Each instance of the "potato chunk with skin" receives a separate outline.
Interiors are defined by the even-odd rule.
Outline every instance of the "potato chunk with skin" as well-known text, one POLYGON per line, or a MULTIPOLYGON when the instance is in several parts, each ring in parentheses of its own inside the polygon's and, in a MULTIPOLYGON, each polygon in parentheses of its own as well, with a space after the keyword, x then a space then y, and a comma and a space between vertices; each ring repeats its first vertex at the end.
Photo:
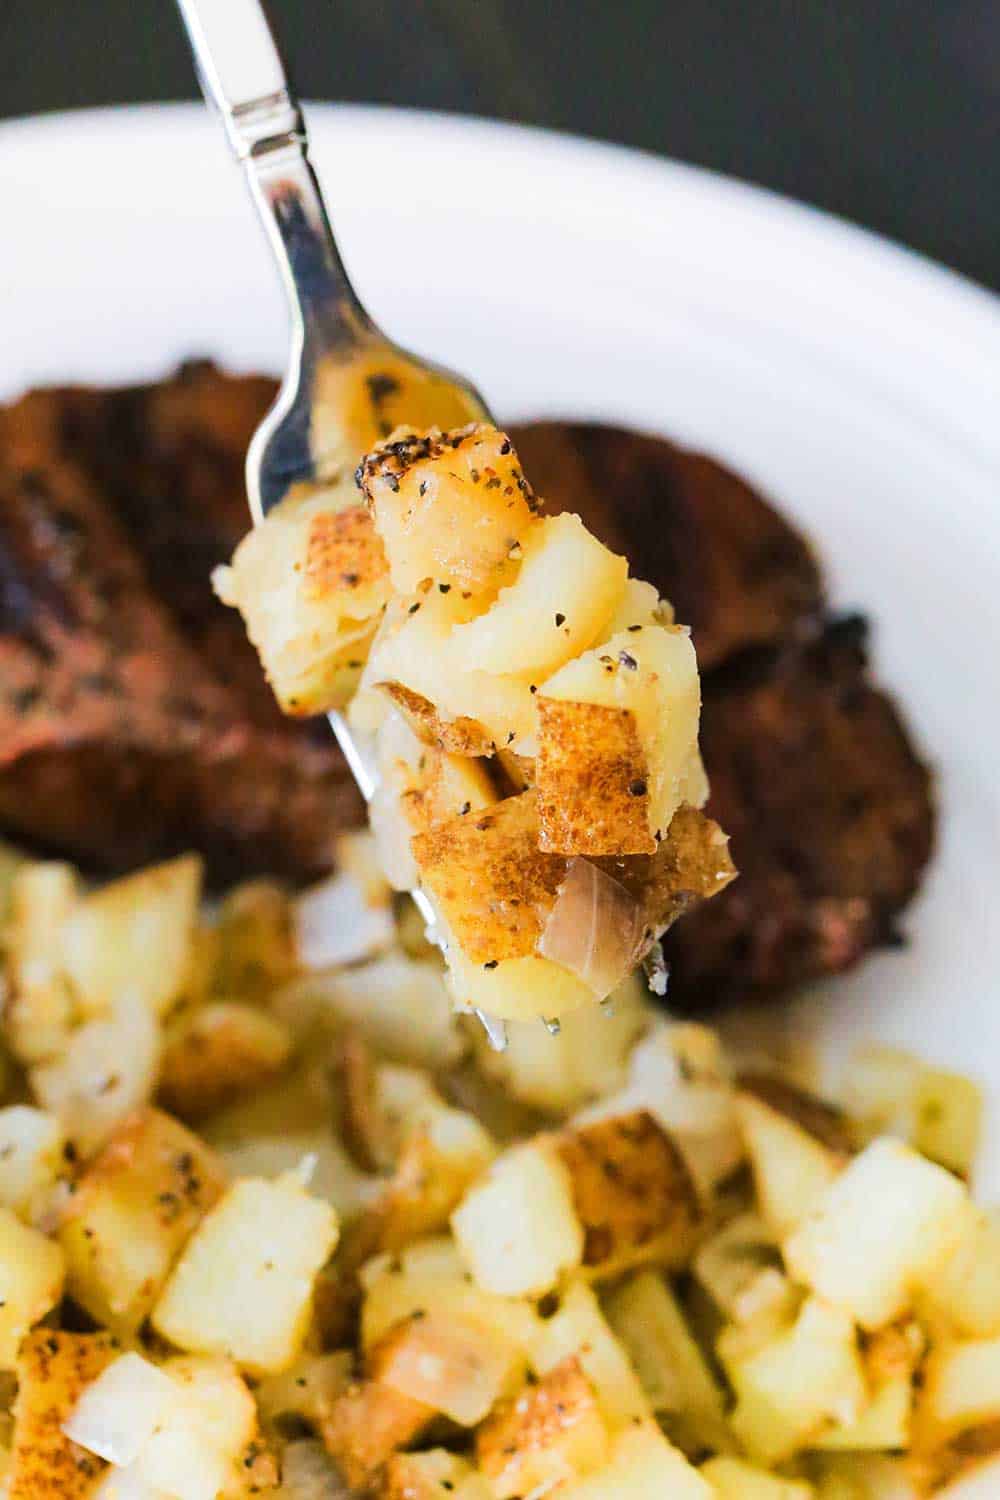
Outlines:
POLYGON ((17 1363, 18 1393, 14 1409, 14 1428, 11 1464, 6 1479, 8 1500, 88 1500, 103 1464, 69 1439, 62 1428, 83 1392, 120 1353, 113 1338, 106 1333, 77 1334, 38 1328, 21 1345, 17 1363))
POLYGON ((394 1453, 411 1445, 430 1424, 435 1416, 434 1409, 375 1379, 367 1379, 354 1383, 331 1403, 319 1422, 320 1435, 326 1448, 350 1486, 361 1489, 369 1485, 394 1453))
POLYGON ((377 1500, 496 1500, 496 1490, 460 1456, 439 1448, 417 1453, 393 1455, 386 1466, 377 1500))
POLYGON ((779 1237, 791 1232, 805 1217, 838 1175, 842 1163, 827 1148, 786 1116, 749 1094, 741 1094, 736 1101, 736 1111, 746 1144, 762 1214, 779 1237))
POLYGON ((475 1427, 488 1416, 498 1400, 510 1393, 524 1373, 526 1359, 516 1343, 497 1329, 450 1310, 439 1312, 432 1304, 395 1327, 370 1351, 367 1368, 374 1378, 407 1396, 429 1406, 466 1428, 475 1427))
POLYGON ((294 716, 307 716, 343 706, 356 688, 378 619, 389 597, 388 566, 369 514, 358 502, 355 489, 342 487, 325 492, 288 495, 240 544, 229 567, 216 569, 212 581, 219 598, 242 613, 248 634, 283 711, 294 716))
POLYGON ((624 593, 628 562, 607 550, 587 530, 578 516, 566 513, 537 520, 524 532, 520 545, 520 565, 517 575, 483 614, 453 630, 449 654, 458 669, 530 676, 536 684, 594 643, 605 630, 624 593))
POLYGON ((556 1149, 570 1176, 575 1211, 584 1231, 583 1265, 593 1276, 612 1276, 643 1263, 658 1263, 678 1268, 685 1264, 694 1245, 701 1219, 696 1190, 679 1152, 650 1113, 641 1110, 626 1116, 602 1120, 562 1132, 556 1139, 556 1149))
POLYGON ((201 1119, 279 1075, 291 1056, 293 1043, 289 1030, 273 1017, 255 1007, 234 1002, 216 1002, 200 1008, 180 1020, 166 1035, 159 1080, 159 1097, 168 1109, 188 1120, 201 1119))
POLYGON ((479 1466, 489 1479, 499 1500, 508 1500, 579 1477, 601 1466, 609 1457, 609 1434, 591 1386, 584 1374, 577 1355, 564 1360, 483 1424, 475 1439, 479 1466))
POLYGON ((461 1252, 477 1282, 485 1290, 508 1296, 540 1295, 553 1288, 562 1273, 581 1263, 584 1243, 583 1230, 575 1213, 570 1176, 552 1148, 543 1142, 532 1142, 508 1150, 470 1190, 452 1216, 452 1229, 461 1252))
POLYGON ((160 1110, 143 1109, 123 1122, 98 1156, 89 1162, 64 1205, 56 1232, 67 1259, 69 1292, 99 1322, 125 1334, 138 1328, 154 1305, 175 1260, 205 1212, 214 1205, 223 1190, 225 1180, 221 1165, 201 1140, 160 1110))
POLYGON ((565 968, 545 958, 533 955, 499 961, 495 968, 472 962, 452 943, 447 952, 447 985, 458 1010, 480 1009, 498 1018, 536 1021, 541 1017, 559 1019, 586 1006, 593 1005, 597 998, 593 990, 565 968))
POLYGON ((536 1340, 531 1353, 533 1368, 542 1376, 570 1356, 578 1356, 583 1371, 595 1391, 599 1406, 607 1424, 613 1430, 640 1422, 651 1415, 651 1408, 641 1383, 622 1345, 612 1331, 591 1288, 580 1279, 573 1280, 561 1298, 558 1310, 548 1319, 539 1321, 536 1340))
POLYGON ((598 855, 652 852, 680 804, 704 789, 695 771, 701 696, 696 658, 689 635, 682 627, 650 626, 638 632, 624 631, 566 665, 543 685, 538 693, 539 751, 536 767, 543 846, 555 852, 598 855), (594 715, 594 706, 611 712, 594 715))
POLYGON ((25 1225, 9 1209, 0 1209, 0 1371, 14 1368, 19 1345, 29 1329, 51 1311, 61 1298, 65 1276, 65 1258, 60 1247, 38 1231, 25 1225))
POLYGON ((609 1463, 580 1480, 570 1483, 559 1491, 559 1500, 650 1500, 653 1496, 671 1500, 717 1500, 713 1487, 689 1462, 680 1450, 671 1445, 654 1422, 646 1421, 624 1429, 615 1437, 609 1463))
POLYGON ((357 475, 388 556, 394 589, 401 593, 412 594, 423 580, 432 578, 478 594, 488 587, 527 528, 537 505, 509 438, 491 426, 476 423, 444 433, 435 428, 425 435, 401 427, 363 460, 357 475))
POLYGON ((23 863, 15 869, 8 895, 9 909, 3 935, 6 950, 8 990, 3 1007, 4 1032, 12 1052, 24 1064, 48 1061, 62 1050, 74 1017, 75 1003, 62 960, 58 935, 74 908, 78 897, 76 872, 67 863, 23 863))
POLYGON ((153 1325, 161 1335, 188 1352, 228 1355, 250 1374, 274 1373, 291 1363, 300 1349, 308 1324, 314 1279, 337 1243, 337 1219, 332 1207, 305 1192, 294 1172, 272 1182, 249 1178, 236 1182, 203 1220, 186 1247, 153 1311, 153 1325))

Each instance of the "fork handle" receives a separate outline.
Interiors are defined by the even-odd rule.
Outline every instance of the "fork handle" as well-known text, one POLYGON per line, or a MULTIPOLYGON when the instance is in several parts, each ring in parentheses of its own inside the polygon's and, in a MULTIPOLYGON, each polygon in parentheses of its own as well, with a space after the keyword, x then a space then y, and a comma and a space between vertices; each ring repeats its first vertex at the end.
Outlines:
POLYGON ((261 0, 177 0, 193 51, 203 92, 221 114, 233 152, 242 160, 299 142, 305 145, 305 131, 300 110, 261 0))

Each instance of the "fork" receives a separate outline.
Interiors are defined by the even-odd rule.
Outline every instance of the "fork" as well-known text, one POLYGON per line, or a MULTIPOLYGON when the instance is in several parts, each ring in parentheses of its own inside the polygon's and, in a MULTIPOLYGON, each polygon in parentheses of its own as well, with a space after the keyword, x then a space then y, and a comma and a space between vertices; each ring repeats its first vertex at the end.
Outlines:
MULTIPOLYGON (((428 425, 454 426, 457 411, 463 420, 492 420, 476 387, 459 375, 410 354, 389 340, 364 309, 346 274, 311 161, 303 116, 260 0, 177 0, 189 37, 203 93, 221 115, 231 147, 243 167, 284 283, 290 309, 291 345, 287 368, 276 401, 254 434, 246 459, 247 494, 256 524, 296 485, 329 483, 341 477, 384 432, 378 425, 378 393, 391 378, 394 399, 404 409, 411 390, 428 425), (363 381, 371 398, 369 431, 360 432, 356 412, 359 398, 365 412, 363 381), (381 364, 392 370, 391 377, 377 374, 381 364), (330 381, 331 369, 348 378, 330 381)), ((370 750, 354 735, 339 712, 328 717, 348 765, 366 802, 375 792, 376 774, 370 750)), ((501 1051, 508 1045, 505 1023, 477 1010, 492 1047, 501 1051)), ((422 890, 411 894, 427 925, 429 938, 444 947, 433 909, 422 890)), ((550 1031, 558 1031, 558 1022, 545 1021, 550 1031)))

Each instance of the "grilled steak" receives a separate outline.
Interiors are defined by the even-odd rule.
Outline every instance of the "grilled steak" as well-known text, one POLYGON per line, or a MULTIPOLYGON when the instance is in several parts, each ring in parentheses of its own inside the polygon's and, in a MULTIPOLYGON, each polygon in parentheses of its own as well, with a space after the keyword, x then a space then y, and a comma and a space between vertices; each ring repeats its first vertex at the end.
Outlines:
MULTIPOLYGON (((36 393, 0 414, 0 828, 98 868, 117 869, 190 846, 203 850, 214 878, 269 870, 304 879, 329 866, 335 833, 360 817, 360 805, 325 723, 304 726, 280 719, 236 616, 216 603, 207 582, 211 566, 228 557, 247 524, 241 472, 247 441, 275 388, 266 378, 230 376, 197 362, 161 384, 118 391, 65 390, 36 393)), ((538 423, 513 431, 526 469, 553 509, 570 508, 675 603, 679 618, 692 623, 704 674, 703 748, 713 784, 711 811, 731 832, 740 881, 674 929, 669 942, 673 1002, 692 1009, 744 995, 777 992, 800 980, 848 966, 876 943, 894 940, 894 919, 916 888, 933 836, 928 779, 889 700, 869 683, 861 630, 824 621, 821 573, 806 543, 755 490, 713 461, 659 440, 597 425, 538 423)))

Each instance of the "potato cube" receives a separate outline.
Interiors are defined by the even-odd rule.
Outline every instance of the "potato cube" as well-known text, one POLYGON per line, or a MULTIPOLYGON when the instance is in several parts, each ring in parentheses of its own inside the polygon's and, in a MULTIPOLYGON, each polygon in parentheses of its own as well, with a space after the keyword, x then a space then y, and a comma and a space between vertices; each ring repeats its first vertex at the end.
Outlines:
POLYGON ((0 1204, 29 1219, 33 1217, 32 1209, 40 1209, 59 1175, 66 1169, 65 1136, 59 1121, 53 1114, 25 1105, 14 1105, 0 1110, 0 1204))
POLYGON ((815 1493, 812 1485, 805 1481, 789 1479, 774 1475, 738 1459, 727 1457, 716 1457, 703 1464, 700 1471, 703 1477, 711 1483, 718 1500, 811 1500, 815 1493))
POLYGON ((601 1466, 609 1458, 609 1434, 594 1393, 577 1356, 570 1356, 500 1409, 479 1429, 476 1438, 477 1460, 499 1500, 509 1500, 573 1480, 601 1466))
POLYGON ((537 684, 592 645, 604 633, 624 591, 627 577, 627 560, 612 553, 590 534, 577 515, 566 513, 534 521, 521 538, 518 573, 483 614, 453 630, 449 652, 457 670, 526 675, 537 684))
POLYGON ((308 1323, 314 1279, 337 1243, 337 1218, 331 1206, 308 1195, 294 1172, 272 1182, 247 1178, 234 1184, 202 1221, 187 1244, 153 1311, 153 1323, 160 1335, 189 1352, 227 1355, 251 1373, 271 1373, 290 1364, 300 1349, 308 1323))
POLYGON ((65 1273, 65 1259, 60 1247, 38 1231, 26 1225, 9 1209, 0 1209, 0 1370, 14 1369, 19 1346, 26 1333, 58 1303, 62 1295, 65 1273))
POLYGON ((923 1386, 916 1414, 917 1444, 925 1448, 939 1446, 962 1431, 1000 1420, 1000 1338, 943 1342, 932 1349, 924 1368, 923 1386))
POLYGON ((63 1432, 77 1444, 102 1459, 119 1467, 131 1465, 180 1400, 177 1387, 166 1372, 134 1352, 129 1352, 114 1360, 84 1390, 63 1425, 63 1432))
POLYGON ((625 1429, 616 1437, 608 1464, 582 1479, 571 1483, 559 1491, 559 1500, 649 1500, 655 1496, 669 1497, 673 1500, 716 1500, 716 1493, 711 1485, 688 1461, 680 1450, 672 1446, 651 1420, 625 1429))
POLYGON ((916 1125, 911 1144, 924 1155, 968 1180, 979 1148, 984 1104, 982 1090, 972 1079, 953 1071, 925 1066, 921 1071, 916 1097, 916 1125))
POLYGON ((653 1410, 658 1413, 677 1413, 717 1420, 723 1416, 723 1394, 665 1278, 651 1271, 642 1271, 622 1283, 610 1296, 605 1310, 610 1326, 622 1344, 639 1377, 653 1410))
POLYGON ((262 1422, 280 1435, 289 1430, 289 1419, 299 1419, 315 1429, 333 1400, 345 1391, 352 1381, 354 1354, 349 1350, 339 1350, 331 1353, 304 1353, 285 1370, 267 1377, 256 1385, 254 1394, 262 1422))
POLYGON ((627 630, 635 635, 648 626, 674 624, 674 609, 667 601, 660 598, 655 587, 650 583, 629 577, 614 614, 608 623, 606 633, 608 638, 627 630))
POLYGON ((56 1115, 79 1152, 86 1157, 98 1149, 126 1116, 150 1101, 155 1088, 161 1045, 161 1030, 157 1018, 144 1004, 121 1005, 112 1015, 87 1021, 71 1034, 64 1054, 31 1070, 30 1083, 38 1103, 56 1115))
POLYGON ((868 1390, 860 1358, 854 1324, 850 1315, 814 1298, 806 1301, 793 1326, 740 1362, 727 1361, 727 1369, 738 1399, 732 1418, 732 1428, 751 1458, 765 1464, 779 1463, 813 1440, 831 1420, 846 1424, 858 1419, 868 1399, 868 1390))
POLYGON ((965 1227, 967 1198, 964 1187, 950 1174, 895 1140, 879 1139, 858 1156, 831 1185, 803 1223, 785 1242, 784 1253, 790 1273, 829 1301, 849 1311, 865 1328, 876 1328, 905 1312, 916 1286, 930 1278, 958 1244, 965 1227))
POLYGON ((539 1323, 531 1355, 533 1367, 539 1375, 544 1375, 570 1356, 577 1356, 583 1371, 595 1391, 601 1411, 609 1427, 615 1429, 644 1419, 651 1414, 651 1408, 638 1376, 624 1348, 612 1331, 591 1289, 582 1281, 575 1279, 561 1297, 558 1311, 539 1323))
POLYGON ((74 1016, 74 1000, 62 960, 59 936, 77 901, 77 876, 72 867, 64 863, 24 863, 16 869, 8 891, 8 917, 3 937, 6 950, 8 987, 3 1016, 5 1033, 12 1052, 22 1063, 31 1064, 51 1059, 63 1050, 74 1016))
POLYGON ((223 602, 239 610, 282 710, 294 716, 307 716, 343 707, 356 687, 379 616, 389 597, 388 565, 370 516, 357 501, 356 491, 342 488, 310 495, 289 495, 239 544, 230 567, 216 569, 211 581, 223 602))
POLYGON ((498 1329, 457 1312, 429 1306, 397 1325, 368 1353, 367 1372, 378 1381, 439 1412, 461 1426, 471 1428, 483 1421, 501 1398, 510 1393, 524 1373, 524 1355, 515 1342, 498 1329))
POLYGON ((182 1016, 166 1034, 160 1069, 158 1092, 163 1105, 186 1120, 199 1120, 277 1077, 290 1059, 294 1042, 289 1031, 276 1018, 249 1004, 222 1001, 210 1003, 182 1016))
POLYGON ((596 993, 579 978, 555 962, 536 955, 500 960, 494 969, 469 960, 454 942, 447 951, 447 984, 457 1009, 467 1011, 478 1009, 492 1016, 538 1023, 540 1018, 560 1019, 597 1001, 596 993))
POLYGON ((773 1233, 756 1214, 746 1213, 729 1220, 720 1230, 699 1247, 693 1261, 694 1275, 709 1294, 718 1309, 736 1324, 749 1323, 767 1308, 788 1309, 791 1293, 790 1284, 782 1269, 781 1258, 773 1233))
POLYGON ((222 1166, 202 1141, 166 1114, 147 1107, 122 1122, 99 1155, 88 1164, 63 1208, 57 1235, 67 1258, 69 1294, 99 1322, 125 1334, 137 1329, 152 1308, 179 1253, 206 1211, 214 1205, 225 1187, 222 1166))
POLYGON ((814 1447, 826 1451, 889 1451, 904 1450, 909 1447, 913 1398, 912 1374, 905 1372, 885 1381, 874 1393, 869 1403, 853 1422, 833 1426, 814 1441, 814 1447))
POLYGON ((460 1456, 439 1448, 417 1453, 395 1454, 386 1465, 378 1500, 496 1500, 496 1490, 460 1456))
POLYGON ((678 627, 654 626, 635 633, 625 631, 567 664, 545 683, 538 694, 539 734, 537 777, 543 846, 553 852, 597 855, 653 852, 682 802, 691 800, 691 770, 697 751, 700 699, 697 663, 689 635, 678 627))
POLYGON ((264 999, 279 984, 291 978, 297 970, 297 957, 292 935, 291 906, 288 892, 274 881, 255 880, 242 883, 229 892, 221 904, 215 929, 217 947, 211 979, 212 992, 225 999, 236 1000, 264 999))
POLYGON ((654 1262, 680 1269, 691 1255, 701 1218, 696 1192, 680 1153, 650 1113, 639 1111, 563 1131, 554 1142, 571 1181, 574 1210, 584 1232, 583 1266, 594 1276, 612 1276, 639 1264, 654 1262))
POLYGON ((957 1246, 924 1286, 919 1300, 921 1316, 956 1337, 987 1338, 1000 1335, 1000 1212, 971 1210, 966 1228, 957 1246))
POLYGON ((108 1333, 77 1334, 39 1328, 27 1337, 21 1347, 17 1364, 18 1392, 14 1408, 14 1430, 10 1469, 6 1477, 7 1500, 89 1500, 103 1463, 72 1442, 62 1429, 84 1391, 119 1354, 115 1342, 108 1333))
POLYGON ((333 1400, 319 1422, 320 1433, 326 1448, 349 1486, 361 1489, 369 1486, 395 1452, 412 1444, 435 1418, 434 1409, 373 1378, 350 1384, 347 1390, 333 1400))
POLYGON ((467 1193, 451 1218, 457 1245, 480 1287, 507 1296, 541 1295, 551 1289, 565 1271, 581 1263, 585 1237, 574 1207, 571 1179, 555 1151, 542 1142, 533 1142, 506 1151, 467 1193))
POLYGON ((62 954, 81 1012, 85 1017, 104 1016, 118 1004, 147 1007, 155 1016, 162 1016, 182 991, 188 971, 200 895, 202 872, 201 860, 191 854, 113 882, 80 902, 62 928, 62 954))
POLYGON ((755 1188, 762 1215, 779 1238, 789 1233, 802 1221, 838 1175, 840 1163, 833 1153, 789 1118, 751 1095, 744 1093, 737 1098, 736 1109, 754 1176, 755 1188))
POLYGON ((411 595, 423 580, 430 579, 476 593, 487 589, 528 527, 537 505, 509 438, 491 426, 475 423, 446 433, 433 429, 424 436, 403 427, 365 457, 359 471, 362 488, 387 554, 395 591, 411 595))

